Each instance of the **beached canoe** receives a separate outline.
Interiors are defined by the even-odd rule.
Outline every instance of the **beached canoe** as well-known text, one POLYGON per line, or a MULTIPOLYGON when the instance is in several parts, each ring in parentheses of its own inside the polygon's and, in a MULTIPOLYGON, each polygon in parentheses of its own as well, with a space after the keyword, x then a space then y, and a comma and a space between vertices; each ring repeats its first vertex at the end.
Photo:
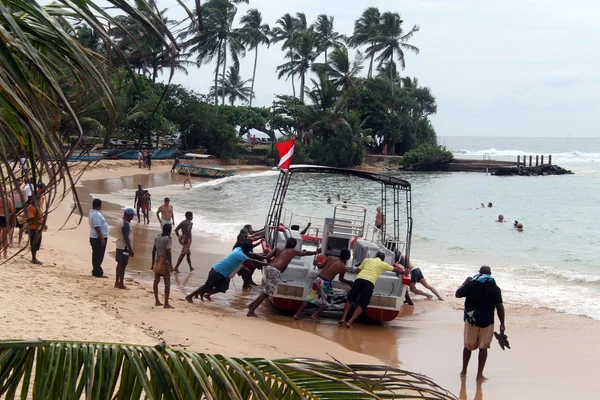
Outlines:
MULTIPOLYGON (((152 152, 152 160, 162 160, 172 158, 178 150, 177 148, 160 148, 156 149, 149 150, 152 152)), ((130 150, 132 151, 127 151, 120 154, 116 157, 119 159, 138 160, 138 152, 141 150, 130 150)))
POLYGON ((239 170, 236 168, 230 169, 210 167, 202 166, 198 166, 190 164, 181 163, 176 166, 177 172, 181 174, 185 174, 187 169, 190 171, 190 175, 195 176, 213 178, 220 178, 229 177, 235 175, 239 170))

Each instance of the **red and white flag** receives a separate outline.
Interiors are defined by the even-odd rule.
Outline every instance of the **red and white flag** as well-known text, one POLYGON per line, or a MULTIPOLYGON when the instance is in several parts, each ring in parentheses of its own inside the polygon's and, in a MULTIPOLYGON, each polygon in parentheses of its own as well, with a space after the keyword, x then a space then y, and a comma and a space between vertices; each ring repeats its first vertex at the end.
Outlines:
POLYGON ((283 170, 288 170, 291 164, 292 158, 294 151, 294 139, 276 144, 276 147, 279 153, 280 159, 278 167, 283 170))

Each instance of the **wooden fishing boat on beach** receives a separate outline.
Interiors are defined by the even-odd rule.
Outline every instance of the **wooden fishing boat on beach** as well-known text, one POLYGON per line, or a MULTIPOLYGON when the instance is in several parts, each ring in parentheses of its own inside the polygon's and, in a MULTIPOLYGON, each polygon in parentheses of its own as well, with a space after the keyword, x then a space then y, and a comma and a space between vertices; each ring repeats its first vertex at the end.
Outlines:
POLYGON ((176 167, 177 172, 181 174, 186 174, 186 170, 189 170, 191 176, 205 177, 210 178, 222 178, 229 177, 234 175, 239 171, 236 168, 232 169, 219 168, 215 167, 199 166, 183 163, 179 163, 176 167))
MULTIPOLYGON (((288 171, 281 171, 278 179, 265 225, 265 239, 271 248, 284 247, 287 238, 294 238, 297 242, 296 250, 314 250, 318 245, 325 256, 339 256, 341 251, 346 248, 351 251, 351 256, 346 265, 346 279, 354 280, 358 272, 357 267, 365 258, 374 257, 377 252, 383 252, 387 263, 398 262, 404 253, 406 260, 404 264, 408 265, 412 232, 411 189, 410 183, 400 178, 377 173, 322 166, 300 165, 292 165, 288 171), (342 175, 376 182, 381 185, 381 208, 384 215, 389 211, 389 225, 384 224, 380 230, 366 222, 366 207, 356 204, 346 203, 335 205, 333 214, 325 218, 295 214, 283 206, 291 178, 302 173, 342 175), (311 223, 311 227, 303 234, 299 232, 299 224, 311 223)), ((288 312, 296 312, 308 294, 314 280, 319 272, 313 265, 313 259, 309 257, 298 257, 290 262, 270 300, 277 309, 288 312)), ((370 304, 363 312, 363 316, 370 320, 384 322, 393 320, 399 315, 410 280, 409 276, 399 276, 391 272, 384 272, 377 281, 370 304)), ((329 312, 342 311, 349 286, 335 279, 333 286, 335 294, 333 306, 328 309, 329 312)))

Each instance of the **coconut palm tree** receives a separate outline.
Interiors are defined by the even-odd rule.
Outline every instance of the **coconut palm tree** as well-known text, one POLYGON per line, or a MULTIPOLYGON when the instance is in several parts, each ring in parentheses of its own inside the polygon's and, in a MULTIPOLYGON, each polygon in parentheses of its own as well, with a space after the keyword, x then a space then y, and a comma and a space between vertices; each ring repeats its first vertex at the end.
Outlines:
MULTIPOLYGON (((111 75, 105 72, 111 67, 101 55, 86 48, 79 41, 69 22, 77 19, 92 28, 109 51, 120 52, 108 32, 109 24, 113 26, 117 23, 114 17, 106 13, 99 17, 96 11, 102 11, 102 6, 90 0, 80 0, 77 4, 65 1, 54 4, 41 5, 34 1, 0 2, 0 24, 3 28, 2 39, 2 65, 0 69, 0 111, 2 122, 0 126, 0 184, 6 192, 10 192, 17 176, 11 161, 25 156, 28 160, 32 180, 37 184, 43 175, 47 185, 45 213, 52 209, 52 203, 73 192, 77 211, 83 216, 75 188, 76 173, 68 168, 67 160, 76 150, 83 137, 84 131, 66 91, 78 87, 85 88, 86 93, 98 96, 98 103, 110 115, 115 116, 116 109, 111 86, 109 80, 111 75), (62 152, 61 121, 71 119, 75 143, 68 152, 62 152), (64 185, 65 191, 56 190, 64 185)), ((147 33, 155 35, 176 53, 178 49, 174 38, 156 14, 142 13, 127 0, 110 0, 111 5, 123 14, 132 16, 147 33)), ((128 64, 124 66, 131 74, 134 85, 139 84, 128 64)), ((144 0, 136 2, 150 7, 144 0)))
POLYGON ((341 47, 336 49, 330 54, 329 63, 323 64, 313 64, 312 69, 319 74, 323 73, 331 80, 338 89, 345 93, 356 85, 357 76, 363 68, 362 64, 364 60, 364 56, 359 52, 357 52, 355 59, 351 61, 346 47, 341 47))
POLYGON ((241 29, 244 43, 246 44, 249 50, 254 49, 255 55, 251 88, 251 95, 249 103, 250 108, 252 105, 252 101, 255 96, 254 88, 255 82, 258 57, 258 48, 262 45, 270 45, 270 36, 271 32, 268 24, 263 24, 262 16, 258 9, 250 9, 241 19, 241 23, 245 25, 241 29))
POLYGON ((294 54, 295 42, 298 35, 299 22, 291 14, 287 13, 276 21, 276 25, 271 32, 272 39, 270 40, 274 43, 282 42, 282 50, 287 50, 287 54, 286 57, 290 59, 290 66, 289 71, 292 82, 293 97, 296 97, 295 81, 294 54))
POLYGON ((332 48, 338 48, 342 47, 345 36, 339 33, 334 30, 334 17, 323 14, 318 16, 314 27, 317 37, 317 43, 318 51, 324 53, 325 64, 328 63, 328 50, 332 48))
MULTIPOLYGON (((237 12, 236 3, 247 3, 247 0, 239 0, 232 2, 228 0, 210 0, 201 5, 201 12, 203 16, 203 23, 204 33, 200 35, 197 27, 193 21, 181 34, 181 38, 186 40, 183 45, 193 54, 197 54, 196 60, 200 64, 210 64, 216 56, 216 62, 214 82, 214 88, 218 87, 219 71, 223 79, 226 73, 228 49, 235 63, 239 54, 243 52, 245 48, 242 41, 243 36, 239 29, 234 29, 233 25, 237 12)), ((225 93, 222 91, 222 102, 225 102, 225 93)), ((218 96, 215 96, 215 106, 218 106, 218 96)))
POLYGON ((376 59, 381 64, 386 61, 391 61, 398 60, 402 69, 405 69, 405 57, 404 50, 411 51, 418 55, 420 49, 406 42, 420 29, 416 24, 407 34, 402 27, 403 21, 398 13, 387 12, 381 15, 379 26, 377 30, 377 35, 372 38, 372 45, 367 49, 366 53, 371 56, 379 54, 376 59))
MULTIPOLYGON (((368 7, 363 13, 359 19, 355 23, 353 36, 349 40, 350 44, 355 47, 364 46, 370 46, 374 44, 374 40, 379 34, 379 28, 381 15, 378 8, 374 7, 368 7)), ((368 55, 370 59, 367 77, 371 79, 373 72, 373 68, 375 53, 369 53, 368 55)))
POLYGON ((337 361, 323 361, 311 359, 288 359, 268 360, 261 358, 238 358, 168 349, 164 343, 155 347, 107 343, 24 341, 0 342, 0 394, 10 399, 14 397, 27 398, 33 394, 36 399, 77 399, 81 398, 106 399, 170 399, 185 400, 208 399, 301 399, 346 398, 381 399, 391 398, 454 399, 457 398, 424 376, 381 365, 345 365, 337 361))
POLYGON ((235 63, 234 66, 230 66, 226 78, 220 80, 220 86, 217 88, 217 92, 211 89, 210 96, 218 96, 218 93, 222 93, 224 92, 230 103, 233 106, 236 101, 240 100, 244 102, 250 102, 252 95, 252 89, 247 85, 250 80, 243 80, 239 73, 239 64, 235 63))
POLYGON ((317 44, 317 37, 315 31, 308 29, 298 33, 290 56, 291 56, 290 61, 283 64, 277 67, 278 77, 280 79, 285 76, 289 76, 300 75, 300 101, 304 102, 305 84, 306 74, 310 69, 314 61, 318 55, 317 44))

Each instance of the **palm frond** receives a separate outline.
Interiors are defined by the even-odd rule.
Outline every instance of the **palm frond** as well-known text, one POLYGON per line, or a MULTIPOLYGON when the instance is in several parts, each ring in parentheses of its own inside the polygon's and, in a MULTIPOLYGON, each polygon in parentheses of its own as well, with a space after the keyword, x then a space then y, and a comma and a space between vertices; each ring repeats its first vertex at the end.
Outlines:
POLYGON ((121 344, 49 341, 0 341, 0 397, 11 400, 18 396, 23 399, 34 393, 36 399, 80 398, 84 396, 89 399, 190 399, 381 399, 398 398, 421 399, 457 399, 453 395, 422 375, 380 365, 344 364, 336 360, 326 361, 311 359, 284 359, 240 358, 167 349, 164 344, 153 347, 121 344))

